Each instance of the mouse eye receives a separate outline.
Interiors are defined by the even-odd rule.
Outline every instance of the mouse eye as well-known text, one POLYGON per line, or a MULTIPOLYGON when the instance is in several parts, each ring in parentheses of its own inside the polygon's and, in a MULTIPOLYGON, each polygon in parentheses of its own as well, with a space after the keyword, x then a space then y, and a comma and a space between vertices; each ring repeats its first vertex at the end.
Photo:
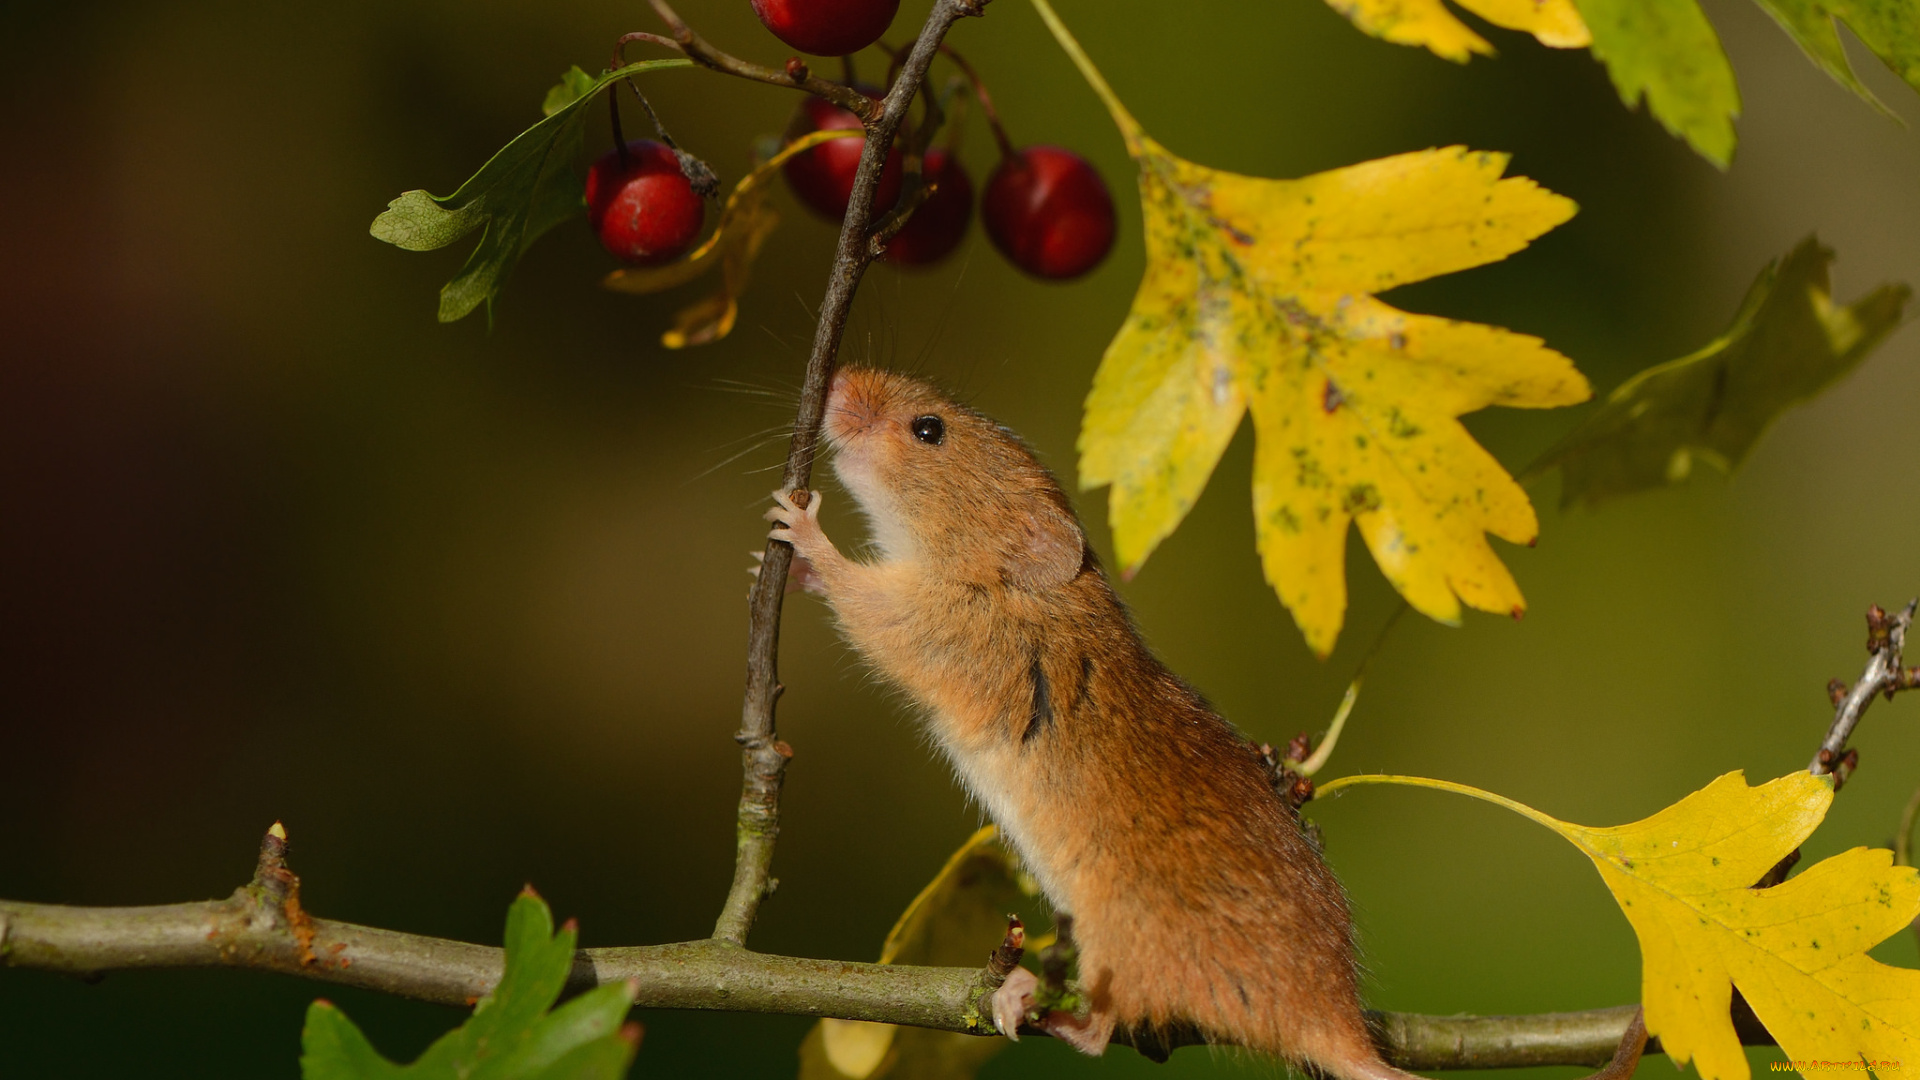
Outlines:
POLYGON ((915 438, 928 445, 940 445, 944 437, 944 424, 939 416, 930 414, 917 417, 911 421, 910 428, 915 438))

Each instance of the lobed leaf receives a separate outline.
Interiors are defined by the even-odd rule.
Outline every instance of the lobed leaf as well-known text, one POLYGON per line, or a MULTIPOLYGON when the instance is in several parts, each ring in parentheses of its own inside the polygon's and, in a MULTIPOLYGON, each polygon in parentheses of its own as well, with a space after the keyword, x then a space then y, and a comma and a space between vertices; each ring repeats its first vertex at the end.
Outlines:
POLYGON ((1179 524, 1198 497, 1244 414, 1251 411, 1256 435, 1254 497, 1257 539, 1265 573, 1316 654, 1329 654, 1345 618, 1345 534, 1354 522, 1386 576, 1415 609, 1445 623, 1458 620, 1461 605, 1517 615, 1525 600, 1484 537, 1487 532, 1518 543, 1532 542, 1538 526, 1526 494, 1456 419, 1485 406, 1550 407, 1583 401, 1591 390, 1569 361, 1536 338, 1493 327, 1401 312, 1371 295, 1391 287, 1500 260, 1573 215, 1575 204, 1523 178, 1502 178, 1508 157, 1455 147, 1405 154, 1289 181, 1254 178, 1211 169, 1175 157, 1142 131, 1043 0, 1034 0, 1055 34, 1108 105, 1139 168, 1148 265, 1129 314, 1104 356, 1089 395, 1079 446, 1082 487, 1110 485, 1109 510, 1118 561, 1130 575, 1179 524))
MULTIPOLYGON (((1736 143, 1733 122, 1741 111, 1735 78, 1715 31, 1696 0, 1456 0, 1460 6, 1501 27, 1530 33, 1548 47, 1587 47, 1604 64, 1624 103, 1632 109, 1644 98, 1655 119, 1723 170, 1730 164, 1736 143)), ((1812 62, 1881 111, 1893 115, 1861 82, 1846 55, 1835 23, 1845 23, 1896 75, 1920 91, 1920 5, 1910 0, 1756 0, 1797 42, 1812 62)), ((1394 43, 1423 46, 1442 58, 1464 63, 1474 54, 1493 55, 1493 47, 1448 10, 1441 0, 1327 0, 1328 4, 1368 34, 1394 43)))
POLYGON ((1697 152, 1724 170, 1730 165, 1736 142, 1732 121, 1741 113, 1735 77, 1715 32, 1696 0, 1575 0, 1592 34, 1592 54, 1603 62, 1625 106, 1633 109, 1644 96, 1650 112, 1668 131, 1688 142, 1697 152))
POLYGON ((1890 850, 1857 848, 1823 861, 1779 886, 1757 890, 1752 884, 1815 831, 1833 798, 1832 778, 1800 772, 1752 788, 1734 771, 1643 821, 1618 827, 1591 828, 1563 822, 1517 802, 1459 784, 1413 777, 1354 776, 1322 785, 1322 793, 1357 783, 1394 783, 1453 791, 1503 805, 1563 835, 1592 860, 1636 932, 1643 958, 1642 998, 1647 1028, 1679 1066, 1692 1060, 1703 1080, 1750 1080, 1750 1067, 1729 1015, 1732 990, 1737 987, 1789 1059, 1894 1063, 1882 1075, 1920 1057, 1920 971, 1885 965, 1865 955, 1869 949, 1906 928, 1920 913, 1920 870, 1894 866, 1890 850))
MULTIPOLYGON (((1389 42, 1425 47, 1439 57, 1465 64, 1473 54, 1494 55, 1493 46, 1448 11, 1442 0, 1328 0, 1328 4, 1366 33, 1389 42)), ((1530 33, 1543 44, 1557 48, 1587 47, 1592 39, 1572 0, 1460 0, 1460 6, 1500 27, 1530 33)))
POLYGON ((1562 470, 1562 503, 1594 505, 1613 497, 1686 480, 1697 458, 1728 472, 1738 466, 1781 412, 1820 393, 1851 371, 1898 326, 1911 290, 1904 284, 1884 284, 1851 305, 1835 306, 1831 298, 1828 269, 1834 254, 1811 236, 1764 269, 1751 287, 1727 332, 1693 354, 1647 369, 1611 392, 1602 406, 1526 471, 1535 476, 1554 468, 1562 470))
POLYGON ((1920 7, 1908 0, 1756 0, 1802 48, 1810 60, 1875 107, 1889 111, 1860 81, 1846 56, 1835 23, 1842 22, 1901 79, 1920 91, 1920 7))
POLYGON ((458 275, 441 289, 438 317, 441 322, 458 321, 484 303, 490 308, 504 281, 524 252, 544 233, 583 210, 581 182, 572 170, 581 142, 582 109, 598 91, 615 80, 649 71, 693 66, 685 58, 641 62, 591 78, 575 66, 545 95, 544 118, 511 141, 451 195, 437 197, 423 190, 408 191, 393 200, 369 228, 372 236, 408 250, 423 251, 447 246, 481 228, 481 239, 458 275))
POLYGON ((621 1029, 637 989, 631 983, 600 986, 553 1010, 572 969, 577 932, 569 925, 555 934, 548 906, 530 890, 522 893, 509 909, 505 940, 505 968, 499 984, 477 1003, 469 1021, 436 1041, 413 1063, 402 1067, 383 1058, 347 1016, 324 999, 310 1006, 303 1035, 302 1076, 304 1080, 612 1080, 624 1077, 638 1047, 634 1037, 621 1029))

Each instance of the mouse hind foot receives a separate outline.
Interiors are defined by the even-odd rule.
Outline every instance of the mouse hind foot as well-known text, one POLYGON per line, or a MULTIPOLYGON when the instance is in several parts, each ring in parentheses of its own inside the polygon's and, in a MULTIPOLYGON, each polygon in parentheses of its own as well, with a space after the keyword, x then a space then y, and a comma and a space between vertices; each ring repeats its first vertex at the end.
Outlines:
POLYGON ((1060 1010, 1036 1010, 1037 975, 1025 968, 1015 968, 993 996, 992 1009, 995 1028, 1017 1042, 1022 1024, 1058 1038, 1086 1055, 1101 1056, 1110 1041, 1117 1022, 1111 1013, 1093 1011, 1084 1016, 1060 1010))

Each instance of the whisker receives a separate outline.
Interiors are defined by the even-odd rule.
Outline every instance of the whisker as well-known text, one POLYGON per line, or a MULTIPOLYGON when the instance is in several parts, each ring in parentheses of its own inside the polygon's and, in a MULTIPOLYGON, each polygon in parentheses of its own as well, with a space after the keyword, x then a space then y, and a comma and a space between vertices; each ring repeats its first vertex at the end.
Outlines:
POLYGON ((792 424, 783 424, 770 426, 754 432, 731 439, 707 448, 706 453, 720 452, 744 442, 755 441, 756 445, 761 444, 773 437, 790 437, 792 430, 792 424))
MULTIPOLYGON (((783 438, 790 436, 776 434, 764 437, 684 481, 682 487, 705 478, 735 462, 768 446, 776 444, 783 438)), ((784 462, 777 465, 761 469, 748 470, 747 475, 767 471, 784 466, 784 462)))

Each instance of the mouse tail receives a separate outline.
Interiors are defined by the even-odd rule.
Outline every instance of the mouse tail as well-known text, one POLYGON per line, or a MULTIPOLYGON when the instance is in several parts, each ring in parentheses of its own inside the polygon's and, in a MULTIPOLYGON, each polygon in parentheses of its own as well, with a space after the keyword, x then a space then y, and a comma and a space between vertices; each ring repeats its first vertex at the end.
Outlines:
POLYGON ((1342 1080, 1423 1080, 1418 1076, 1400 1069, 1386 1062, 1356 1014, 1351 1025, 1336 1025, 1321 1029, 1305 1040, 1305 1044, 1292 1047, 1292 1057, 1299 1063, 1311 1065, 1314 1069, 1342 1080))

